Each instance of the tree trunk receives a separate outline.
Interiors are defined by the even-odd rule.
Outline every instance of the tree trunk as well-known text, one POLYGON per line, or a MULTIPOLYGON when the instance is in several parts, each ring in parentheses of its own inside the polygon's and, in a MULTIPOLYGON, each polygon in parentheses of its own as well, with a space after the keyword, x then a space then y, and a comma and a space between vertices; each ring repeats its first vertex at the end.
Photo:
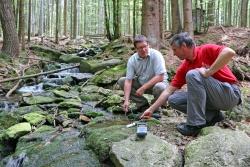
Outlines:
POLYGON ((3 41, 2 52, 3 52, 11 56, 12 57, 18 56, 19 52, 18 33, 17 35, 16 28, 15 19, 12 8, 11 1, 7 0, 1 0, 0 3, 0 17, 3 33, 3 41))
POLYGON ((180 32, 181 32, 182 28, 181 24, 180 17, 179 5, 178 0, 171 0, 171 7, 172 23, 172 34, 176 34, 180 32))
POLYGON ((74 0, 73 3, 73 34, 72 38, 75 39, 76 39, 77 31, 77 0, 74 0))
POLYGON ((55 36, 55 43, 57 43, 58 45, 59 41, 59 36, 58 38, 59 30, 59 0, 56 0, 56 21, 55 36))
POLYGON ((121 34, 121 10, 120 11, 121 7, 121 1, 119 0, 113 0, 113 19, 114 35, 114 39, 116 39, 120 38, 121 34))
POLYGON ((248 16, 247 12, 248 14, 247 8, 248 10, 248 0, 242 0, 241 9, 241 19, 240 26, 242 27, 246 27, 247 25, 247 21, 248 16))
POLYGON ((109 40, 110 42, 112 39, 112 37, 110 31, 109 22, 109 18, 107 4, 108 3, 107 0, 104 0, 104 7, 105 21, 106 32, 106 36, 109 40))
POLYGON ((21 43, 21 49, 24 50, 25 50, 25 35, 24 28, 25 24, 24 11, 24 0, 20 0, 20 4, 19 15, 19 31, 18 33, 19 43, 21 43))
POLYGON ((193 37, 194 33, 193 35, 193 29, 192 14, 192 1, 190 0, 185 0, 183 1, 183 5, 184 21, 184 31, 185 31, 189 33, 189 35, 193 37))
POLYGON ((29 7, 28 20, 28 42, 30 42, 31 30, 31 12, 32 14, 31 7, 31 0, 29 0, 29 7))
POLYGON ((164 23, 163 20, 164 22, 163 16, 164 12, 163 14, 164 10, 164 7, 163 9, 164 5, 164 1, 163 0, 159 0, 159 8, 158 6, 159 10, 159 19, 160 33, 160 38, 163 39, 164 24, 164 23))
POLYGON ((214 0, 209 0, 208 3, 207 14, 208 12, 208 26, 213 26, 214 24, 214 8, 215 4, 214 0))
POLYGON ((135 37, 136 33, 136 8, 137 0, 133 0, 133 37, 135 37))
POLYGON ((39 24, 38 35, 43 36, 44 30, 44 0, 41 0, 40 3, 40 7, 39 20, 39 24))
POLYGON ((142 9, 142 22, 141 31, 143 35, 147 36, 148 39, 151 46, 152 47, 158 49, 159 49, 160 44, 161 40, 160 31, 160 22, 159 9, 159 5, 160 1, 158 0, 143 0, 142 9))

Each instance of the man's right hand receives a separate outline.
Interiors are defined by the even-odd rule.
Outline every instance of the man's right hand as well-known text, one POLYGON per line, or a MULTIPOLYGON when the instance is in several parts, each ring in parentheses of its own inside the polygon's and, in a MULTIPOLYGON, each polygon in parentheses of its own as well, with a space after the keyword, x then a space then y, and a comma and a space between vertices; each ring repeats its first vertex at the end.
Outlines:
POLYGON ((154 111, 149 110, 151 109, 149 107, 140 117, 140 119, 146 118, 150 118, 152 116, 153 112, 154 111))
POLYGON ((123 110, 126 114, 128 111, 129 105, 129 101, 124 101, 123 108, 123 110))

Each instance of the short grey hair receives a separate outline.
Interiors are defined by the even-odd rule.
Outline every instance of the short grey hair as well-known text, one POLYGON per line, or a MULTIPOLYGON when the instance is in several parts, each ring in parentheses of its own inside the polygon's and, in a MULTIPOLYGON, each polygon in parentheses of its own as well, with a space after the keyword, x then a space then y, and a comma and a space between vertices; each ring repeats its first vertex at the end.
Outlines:
POLYGON ((170 40, 170 45, 172 46, 173 44, 178 47, 179 47, 183 44, 185 43, 187 47, 191 48, 195 46, 195 43, 191 36, 186 32, 182 32, 182 33, 177 34, 173 36, 170 40))
POLYGON ((136 46, 136 44, 142 42, 147 42, 148 44, 148 39, 143 35, 136 35, 133 42, 135 48, 136 46))

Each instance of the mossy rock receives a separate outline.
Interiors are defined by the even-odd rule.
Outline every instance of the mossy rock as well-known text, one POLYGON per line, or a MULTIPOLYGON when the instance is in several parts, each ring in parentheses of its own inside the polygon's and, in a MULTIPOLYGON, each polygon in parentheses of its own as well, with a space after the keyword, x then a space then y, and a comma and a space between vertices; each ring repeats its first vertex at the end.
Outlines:
POLYGON ((92 129, 88 135, 86 137, 86 142, 87 146, 93 150, 98 156, 101 161, 102 161, 108 158, 109 156, 109 152, 113 142, 117 142, 125 139, 130 136, 130 135, 135 133, 135 129, 133 128, 126 128, 125 125, 119 125, 119 124, 118 120, 116 123, 114 120, 114 122, 110 122, 109 124, 100 124, 99 126, 103 127, 101 128, 96 128, 98 129, 92 128, 90 129, 92 129), (113 123, 113 125, 110 125, 110 123, 112 124, 113 123))
POLYGON ((86 111, 88 112, 84 112, 84 115, 88 117, 93 118, 101 116, 103 116, 103 113, 92 111, 86 111))
POLYGON ((113 106, 122 104, 123 100, 123 98, 121 96, 117 95, 110 95, 112 96, 108 96, 101 104, 103 107, 107 108, 113 106))
POLYGON ((33 46, 28 47, 36 53, 38 54, 38 56, 49 58, 51 60, 58 60, 61 55, 63 55, 65 54, 57 50, 53 49, 52 49, 48 47, 37 45, 31 45, 33 46))
POLYGON ((19 123, 20 122, 22 118, 17 115, 12 114, 4 112, 0 113, 0 131, 1 131, 10 127, 14 125, 19 123))
POLYGON ((106 70, 100 74, 96 76, 92 79, 92 83, 93 82, 98 85, 106 85, 111 84, 117 82, 117 80, 120 80, 118 79, 125 75, 126 71, 126 65, 122 64, 106 70))
POLYGON ((31 106, 26 106, 20 107, 15 109, 15 113, 22 115, 32 112, 34 112, 35 111, 40 113, 41 111, 41 113, 44 112, 41 108, 36 105, 29 105, 31 106))
POLYGON ((16 139, 30 132, 31 131, 31 127, 30 123, 28 123, 24 122, 26 123, 21 123, 14 125, 10 127, 6 130, 6 134, 7 138, 16 139))
POLYGON ((112 67, 120 64, 125 63, 122 60, 118 59, 111 59, 109 60, 104 60, 106 61, 100 60, 82 60, 80 63, 80 72, 84 73, 88 72, 86 73, 94 73, 98 71, 112 67))
POLYGON ((59 103, 59 107, 62 108, 81 108, 82 106, 81 101, 80 101, 77 99, 69 99, 67 100, 66 100, 62 102, 59 103))
POLYGON ((91 150, 87 149, 83 138, 79 138, 79 132, 74 129, 64 129, 63 133, 58 133, 57 129, 54 128, 42 127, 42 129, 38 130, 31 134, 24 136, 20 138, 17 144, 16 150, 13 156, 6 158, 6 162, 15 157, 20 157, 24 152, 26 157, 22 164, 23 166, 28 167, 43 167, 47 166, 54 167, 63 167, 74 166, 78 167, 82 166, 91 167, 100 167, 100 164, 95 154, 91 150))
POLYGON ((40 114, 35 112, 31 112, 33 113, 28 113, 24 115, 23 116, 24 119, 32 125, 36 126, 42 122, 46 120, 46 116, 40 114))
POLYGON ((64 90, 53 90, 53 92, 56 96, 66 98, 77 98, 78 96, 78 92, 74 91, 70 91, 68 92, 64 90))
POLYGON ((33 96, 31 97, 23 97, 23 101, 27 104, 31 105, 40 104, 52 103, 56 101, 57 99, 53 97, 43 96, 33 96))
POLYGON ((104 97, 104 96, 98 93, 90 93, 92 94, 87 93, 83 93, 80 95, 80 99, 83 101, 99 101, 103 99, 104 97))
POLYGON ((82 58, 76 55, 72 54, 70 55, 64 55, 60 56, 59 61, 65 63, 78 63, 82 60, 84 60, 82 58))

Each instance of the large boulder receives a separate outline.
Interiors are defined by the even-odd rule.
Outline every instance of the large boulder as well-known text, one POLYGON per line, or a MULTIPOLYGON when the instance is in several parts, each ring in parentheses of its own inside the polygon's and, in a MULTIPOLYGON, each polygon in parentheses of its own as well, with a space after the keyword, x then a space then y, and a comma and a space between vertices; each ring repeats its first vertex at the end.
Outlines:
POLYGON ((53 97, 43 96, 32 96, 30 97, 23 97, 23 101, 27 104, 30 105, 41 104, 45 104, 55 102, 57 99, 53 97))
POLYGON ((119 59, 110 59, 108 60, 104 60, 106 61, 100 60, 82 60, 80 63, 80 72, 85 73, 91 72, 89 73, 94 73, 98 71, 103 70, 103 69, 112 67, 123 63, 123 61, 119 59))
POLYGON ((63 62, 64 63, 78 63, 82 60, 84 59, 74 54, 69 55, 63 54, 65 55, 61 55, 59 59, 59 61, 63 62))
POLYGON ((202 167, 206 166, 207 167, 215 167, 213 166, 222 167, 250 167, 250 138, 244 132, 220 129, 221 130, 213 130, 213 127, 209 127, 202 130, 201 134, 206 136, 201 136, 197 139, 192 141, 186 146, 185 151, 185 167, 195 167, 197 166, 202 167))
POLYGON ((64 129, 62 133, 54 129, 46 127, 40 127, 43 129, 37 131, 33 133, 22 137, 17 144, 16 151, 13 155, 4 159, 0 165, 5 166, 10 166, 11 162, 13 166, 17 166, 17 164, 13 164, 13 162, 17 162, 19 159, 19 165, 27 167, 35 167, 33 166, 40 167, 50 166, 57 167, 66 167, 70 166, 79 167, 83 166, 86 167, 99 167, 100 164, 94 153, 90 150, 86 148, 84 139, 79 137, 79 132, 74 129, 64 129))
POLYGON ((126 71, 126 66, 124 65, 120 65, 116 66, 112 68, 106 70, 100 74, 95 76, 93 79, 93 82, 97 85, 105 85, 112 84, 118 81, 119 79, 120 78, 125 75, 126 71))
POLYGON ((6 138, 9 139, 16 139, 30 132, 31 131, 31 127, 30 123, 24 122, 25 123, 20 123, 12 126, 7 129, 5 133, 6 133, 6 138))
POLYGON ((23 118, 32 125, 36 126, 37 125, 41 123, 46 121, 46 116, 43 115, 36 112, 30 112, 32 113, 28 113, 24 115, 23 114, 23 118))
POLYGON ((182 160, 181 155, 176 146, 166 142, 161 139, 160 138, 149 133, 144 140, 136 140, 136 136, 134 135, 131 136, 125 140, 118 142, 113 143, 112 148, 110 154, 112 162, 114 163, 116 167, 137 167, 141 166, 146 167, 150 167, 154 166, 161 167, 172 167, 181 166, 182 162, 182 160))
POLYGON ((98 156, 101 161, 105 160, 110 157, 109 156, 109 152, 113 142, 117 142, 127 138, 128 137, 132 134, 134 133, 135 129, 133 128, 126 128, 125 124, 128 124, 128 121, 118 120, 113 121, 111 120, 103 121, 103 122, 99 120, 95 124, 94 122, 90 123, 85 127, 82 130, 82 135, 84 135, 86 139, 86 143, 88 147, 92 149, 98 156))

